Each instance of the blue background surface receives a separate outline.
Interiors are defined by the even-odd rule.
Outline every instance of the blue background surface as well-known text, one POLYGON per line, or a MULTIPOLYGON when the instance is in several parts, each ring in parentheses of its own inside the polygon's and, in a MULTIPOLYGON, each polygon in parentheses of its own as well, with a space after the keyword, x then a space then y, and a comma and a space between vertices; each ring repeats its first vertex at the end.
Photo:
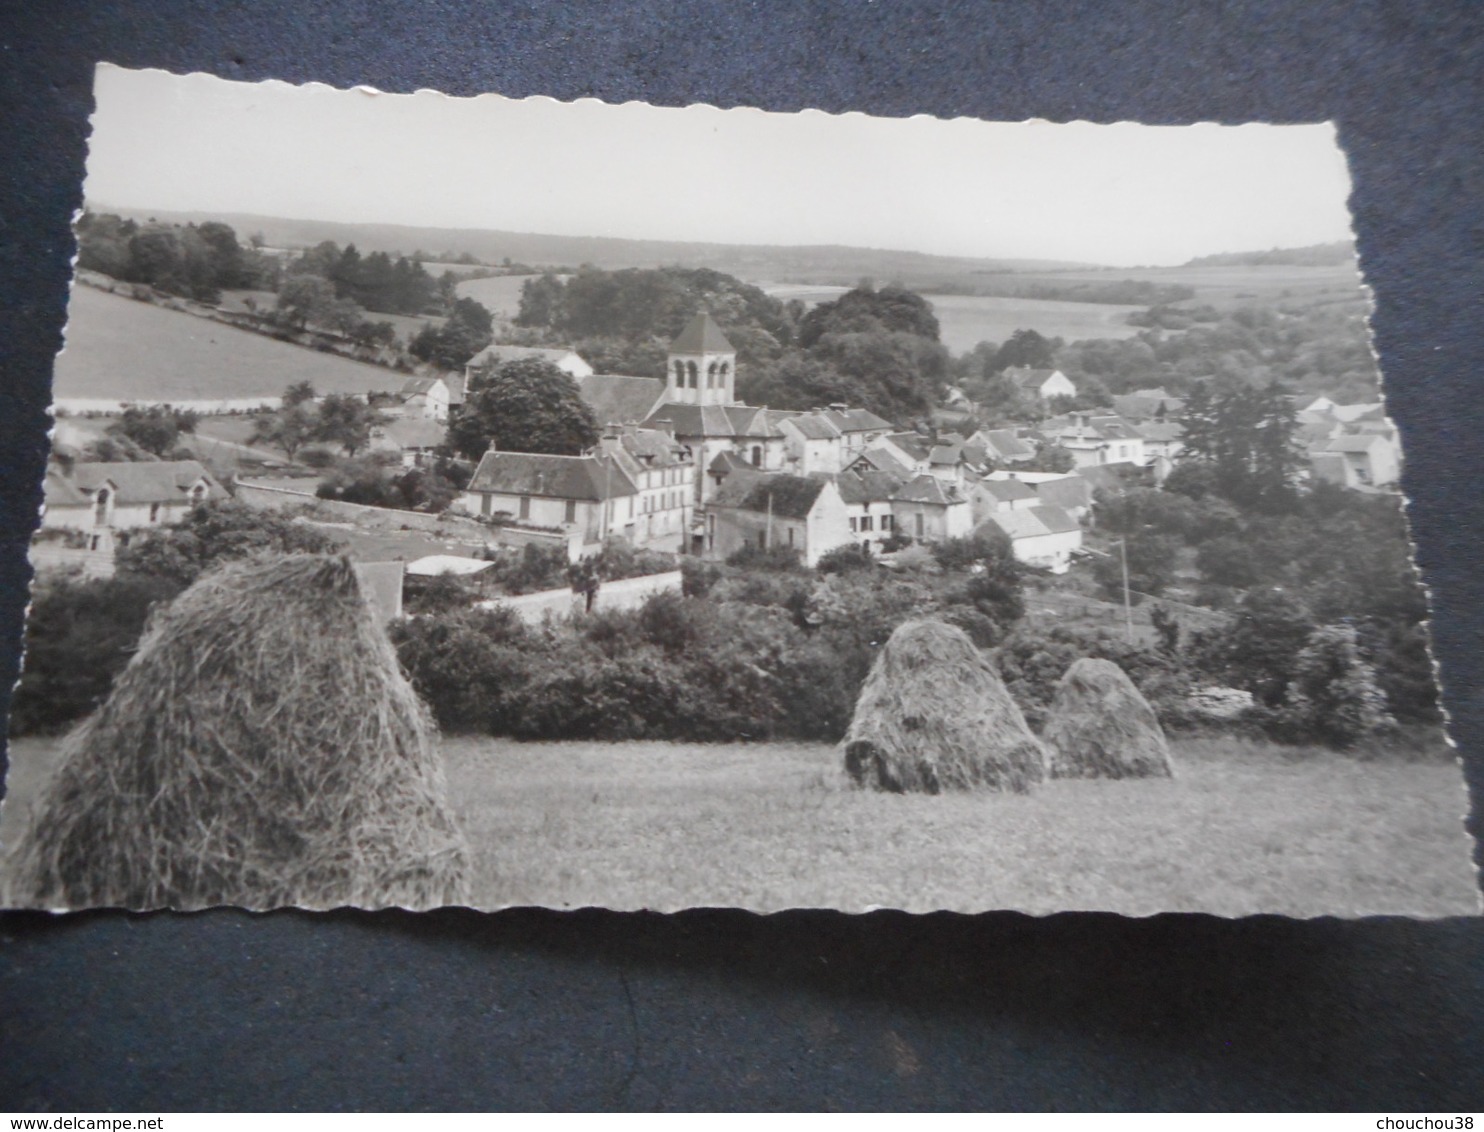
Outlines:
MULTIPOLYGON (((1478 1107, 1484 1088, 1484 922, 1222 920, 1206 917, 952 915, 696 912, 670 916, 528 911, 495 914, 0 915, 0 1109, 511 1108, 1357 1108, 1443 1112, 1478 1107)), ((1352 164, 1361 259, 1379 303, 1373 326, 1408 455, 1406 485, 1421 564, 1434 594, 1436 650, 1475 798, 1484 766, 1481 379, 1484 9, 1476 3, 1137 3, 1130 2, 876 3, 7 3, 0 10, 0 687, 14 679, 28 573, 24 551, 40 498, 51 361, 60 341, 95 62, 406 91, 416 89, 842 111, 1172 123, 1336 120, 1352 164)))

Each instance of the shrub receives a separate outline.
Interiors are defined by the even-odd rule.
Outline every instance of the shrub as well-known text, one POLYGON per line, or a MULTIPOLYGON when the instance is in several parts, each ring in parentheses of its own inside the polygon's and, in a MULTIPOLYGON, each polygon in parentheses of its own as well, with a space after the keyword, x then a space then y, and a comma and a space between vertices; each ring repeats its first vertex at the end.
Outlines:
POLYGON ((1393 722, 1385 710, 1385 697, 1377 685, 1373 668, 1360 657, 1354 628, 1347 625, 1329 625, 1316 629, 1295 659, 1285 707, 1297 730, 1333 747, 1349 748, 1364 736, 1393 722))
POLYGON ((786 573, 802 571, 803 567, 801 556, 796 548, 783 545, 774 545, 767 548, 763 548, 747 545, 732 553, 726 560, 726 565, 742 568, 786 573))
POLYGON ((853 543, 848 543, 830 550, 821 556, 815 567, 820 574, 844 573, 857 570, 874 568, 875 560, 864 546, 853 543))

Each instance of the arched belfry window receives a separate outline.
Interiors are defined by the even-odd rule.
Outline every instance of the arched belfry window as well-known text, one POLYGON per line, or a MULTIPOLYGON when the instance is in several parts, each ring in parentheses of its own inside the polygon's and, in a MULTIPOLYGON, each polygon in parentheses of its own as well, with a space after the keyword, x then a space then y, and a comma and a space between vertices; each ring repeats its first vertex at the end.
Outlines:
POLYGON ((686 363, 689 380, 689 388, 698 388, 698 368, 694 360, 686 363))
POLYGON ((95 525, 104 527, 107 523, 107 510, 110 496, 107 488, 100 488, 95 497, 95 525))
POLYGON ((706 386, 708 389, 716 387, 717 383, 716 379, 717 375, 717 362, 711 361, 707 368, 706 386))
POLYGON ((683 388, 685 385, 685 363, 677 358, 674 362, 675 383, 676 387, 683 388))
POLYGON ((729 374, 730 368, 729 362, 723 360, 720 364, 720 375, 724 378, 729 374))

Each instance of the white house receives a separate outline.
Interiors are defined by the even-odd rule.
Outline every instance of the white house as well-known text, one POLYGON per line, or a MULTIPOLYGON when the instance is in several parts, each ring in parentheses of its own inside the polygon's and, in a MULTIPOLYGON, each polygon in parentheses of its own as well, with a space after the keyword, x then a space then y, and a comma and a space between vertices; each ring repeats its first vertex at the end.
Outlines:
POLYGON ((844 455, 843 460, 848 461, 863 452, 873 441, 890 433, 894 425, 866 409, 850 408, 836 403, 825 410, 822 415, 841 432, 844 455))
POLYGON ((640 492, 619 463, 608 455, 569 456, 491 451, 484 454, 460 500, 465 510, 483 518, 499 518, 525 525, 579 534, 582 549, 596 549, 612 534, 635 540, 642 518, 636 505, 640 492))
POLYGON ((1003 532, 1010 540, 1015 559, 1028 565, 1049 569, 1052 573, 1065 573, 1069 567, 1072 553, 1082 546, 1082 530, 1076 520, 1060 508, 1043 505, 1027 509, 995 512, 980 526, 1003 532))
POLYGON ((1029 398, 1046 402, 1058 397, 1074 398, 1077 394, 1076 386, 1060 370, 1025 367, 1010 367, 1003 371, 1003 376, 1029 398))
POLYGON ((1095 415, 1087 413, 1074 413, 1046 422, 1042 427, 1050 440, 1071 453, 1075 467, 1080 468, 1110 463, 1130 463, 1143 468, 1149 463, 1142 434, 1124 419, 1115 415, 1095 415))
POLYGON ((1002 479, 986 478, 971 485, 967 492, 970 502, 973 522, 977 525, 983 522, 993 513, 1015 510, 1023 510, 1039 505, 1041 500, 1035 488, 1018 480, 1007 478, 1002 479))
POLYGON ((86 531, 122 531, 177 522, 196 504, 227 498, 227 492, 198 461, 189 460, 145 462, 78 462, 69 467, 50 467, 44 485, 46 507, 41 521, 44 528, 86 531))
POLYGON ((620 466, 637 489, 632 530, 623 533, 634 545, 676 552, 686 549, 695 501, 696 466, 693 452, 668 432, 628 425, 604 435, 599 449, 620 466))
POLYGON ((464 367, 465 381, 472 379, 476 374, 489 371, 509 362, 534 358, 548 362, 575 379, 587 377, 594 373, 592 366, 572 349, 533 347, 504 344, 491 344, 471 357, 464 367))
POLYGON ((833 478, 846 507, 850 529, 855 541, 872 554, 881 552, 883 543, 895 535, 895 523, 891 498, 903 483, 901 479, 887 473, 869 469, 858 471, 847 471, 833 478))
POLYGON ((399 394, 408 415, 420 415, 428 419, 443 422, 449 419, 451 412, 461 407, 464 399, 465 383, 462 377, 451 375, 411 377, 404 384, 399 394))
POLYGON ((1381 431, 1336 436, 1310 450, 1311 467, 1316 478, 1351 488, 1384 488, 1396 485, 1400 477, 1400 453, 1394 438, 1381 431))
POLYGON ((782 417, 778 422, 778 428, 782 435, 787 469, 793 474, 805 476, 817 473, 834 474, 840 471, 844 460, 843 434, 823 413, 801 413, 796 415, 782 417))
POLYGON ((967 535, 973 527, 972 510, 968 499, 956 485, 945 482, 929 474, 921 474, 908 481, 892 493, 891 500, 895 531, 921 542, 935 542, 967 535))
POLYGON ((704 552, 709 556, 723 559, 743 548, 793 547, 806 564, 813 567, 826 552, 856 541, 850 527, 847 508, 833 479, 822 476, 805 478, 782 473, 729 479, 707 506, 705 516, 704 552))

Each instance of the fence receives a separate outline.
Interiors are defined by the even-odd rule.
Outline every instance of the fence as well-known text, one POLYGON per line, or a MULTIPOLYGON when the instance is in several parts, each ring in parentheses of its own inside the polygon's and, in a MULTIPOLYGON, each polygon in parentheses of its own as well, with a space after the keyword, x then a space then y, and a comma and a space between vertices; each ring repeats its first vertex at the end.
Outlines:
MULTIPOLYGON (((668 592, 679 593, 682 589, 682 572, 678 570, 602 583, 595 597, 594 610, 626 610, 638 607, 655 594, 668 592)), ((513 610, 526 623, 540 623, 548 614, 557 617, 584 612, 585 598, 566 588, 497 599, 480 603, 483 608, 506 606, 513 610)))

